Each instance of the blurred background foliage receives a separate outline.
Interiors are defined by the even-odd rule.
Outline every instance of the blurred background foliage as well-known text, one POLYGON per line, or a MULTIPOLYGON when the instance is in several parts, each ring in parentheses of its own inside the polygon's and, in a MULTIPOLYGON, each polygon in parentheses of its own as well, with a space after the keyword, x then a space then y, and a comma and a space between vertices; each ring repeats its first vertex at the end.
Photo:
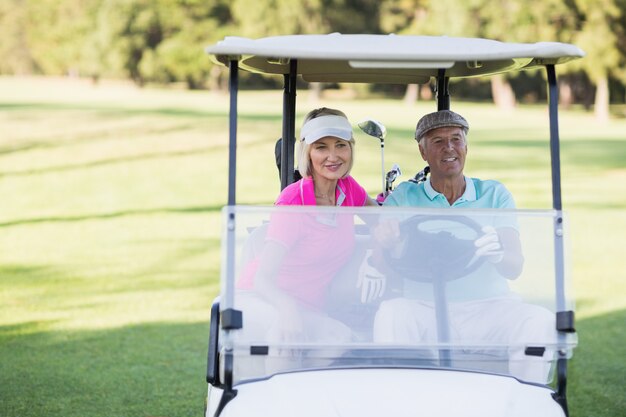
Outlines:
MULTIPOLYGON (((626 0, 545 0, 538 2, 513 0, 261 0, 1 0, 0 9, 0 74, 27 75, 62 75, 91 78, 95 82, 102 78, 127 78, 139 85, 177 83, 191 89, 224 90, 226 73, 203 54, 203 48, 227 36, 261 37, 290 34, 349 33, 434 35, 482 37, 511 42, 559 41, 576 44, 588 53, 586 58, 560 68, 561 98, 563 105, 581 104, 602 120, 610 117, 610 104, 626 104, 626 0)), ((518 102, 532 102, 545 97, 543 77, 526 74, 493 78, 489 81, 464 80, 456 88, 456 97, 474 100, 492 99, 500 108, 513 107, 518 102)), ((403 95, 408 102, 429 96, 429 86, 388 86, 377 88, 384 93, 403 95)), ((244 87, 261 88, 280 81, 244 75, 244 87)), ((346 86, 312 85, 318 91, 346 86)))

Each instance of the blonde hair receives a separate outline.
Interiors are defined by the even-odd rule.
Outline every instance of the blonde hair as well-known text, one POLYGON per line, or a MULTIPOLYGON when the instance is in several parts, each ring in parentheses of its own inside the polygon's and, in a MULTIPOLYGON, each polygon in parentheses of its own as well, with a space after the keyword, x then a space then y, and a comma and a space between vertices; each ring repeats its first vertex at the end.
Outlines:
MULTIPOLYGON (((298 146, 298 169, 303 177, 311 177, 313 173, 312 170, 312 166, 310 158, 310 148, 312 144, 308 144, 304 141, 300 139, 298 146)), ((347 116, 341 110, 323 107, 311 111, 304 117, 303 125, 309 121, 318 117, 330 115, 340 116, 347 119, 347 116)), ((346 174, 345 173, 344 178, 348 176, 353 166, 354 156, 354 148, 355 142, 354 137, 352 137, 348 142, 351 152, 351 157, 346 174)))

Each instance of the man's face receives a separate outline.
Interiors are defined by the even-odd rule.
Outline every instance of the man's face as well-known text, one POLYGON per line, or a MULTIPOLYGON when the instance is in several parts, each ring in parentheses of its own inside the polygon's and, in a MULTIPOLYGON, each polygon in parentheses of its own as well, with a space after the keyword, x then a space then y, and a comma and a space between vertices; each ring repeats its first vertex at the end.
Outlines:
POLYGON ((467 144, 464 132, 461 127, 441 127, 427 132, 420 142, 419 147, 422 158, 430 165, 431 175, 435 178, 455 177, 463 174, 464 165, 467 152, 467 144))

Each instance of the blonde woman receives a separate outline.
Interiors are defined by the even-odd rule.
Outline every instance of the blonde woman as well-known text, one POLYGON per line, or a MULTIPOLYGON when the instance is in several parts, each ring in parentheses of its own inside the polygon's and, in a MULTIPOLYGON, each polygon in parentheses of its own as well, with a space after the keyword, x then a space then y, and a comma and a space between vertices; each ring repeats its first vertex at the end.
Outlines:
POLYGON ((368 196, 366 192, 349 174, 352 168, 354 159, 354 141, 351 124, 344 113, 338 110, 327 108, 320 108, 309 112, 305 118, 300 134, 298 167, 303 178, 285 188, 276 200, 276 205, 354 206, 377 205, 375 201, 368 196))
MULTIPOLYGON (((338 272, 350 259, 355 248, 353 216, 349 213, 344 216, 335 212, 302 213, 276 211, 268 224, 261 253, 244 269, 238 284, 240 291, 239 298, 250 314, 244 313, 244 331, 250 339, 264 340, 277 344, 307 341, 348 342, 351 338, 351 331, 346 325, 326 315, 325 306, 329 285, 338 272)), ((354 141, 351 124, 344 113, 336 109, 321 108, 312 111, 305 117, 300 134, 298 166, 303 178, 285 188, 277 198, 275 205, 338 206, 378 205, 349 174, 354 160, 354 141)), ((285 366, 284 360, 279 368, 285 366)))

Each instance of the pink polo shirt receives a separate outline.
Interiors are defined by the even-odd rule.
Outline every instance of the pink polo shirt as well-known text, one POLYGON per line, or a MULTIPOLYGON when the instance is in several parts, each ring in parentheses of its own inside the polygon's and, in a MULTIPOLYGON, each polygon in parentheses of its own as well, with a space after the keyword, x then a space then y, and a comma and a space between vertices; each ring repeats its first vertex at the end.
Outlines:
MULTIPOLYGON (((287 251, 276 277, 277 286, 293 297, 312 308, 319 308, 323 306, 328 285, 336 274, 349 259, 354 247, 354 223, 352 214, 300 213, 285 213, 277 212, 272 214, 265 240, 273 241, 285 247, 287 251)), ((312 178, 305 178, 286 187, 276 201, 275 205, 316 205, 312 178)), ((351 176, 337 181, 336 200, 340 206, 363 206, 367 201, 367 193, 351 176)), ((259 266, 259 259, 255 259, 246 266, 238 283, 238 287, 252 289, 254 277, 259 266)))
MULTIPOLYGON (((276 200, 275 205, 310 205, 315 206, 316 204, 313 181, 311 177, 307 177, 289 185, 283 190, 276 200)), ((365 190, 350 176, 338 180, 335 197, 336 197, 337 206, 365 206, 368 196, 365 190)))

